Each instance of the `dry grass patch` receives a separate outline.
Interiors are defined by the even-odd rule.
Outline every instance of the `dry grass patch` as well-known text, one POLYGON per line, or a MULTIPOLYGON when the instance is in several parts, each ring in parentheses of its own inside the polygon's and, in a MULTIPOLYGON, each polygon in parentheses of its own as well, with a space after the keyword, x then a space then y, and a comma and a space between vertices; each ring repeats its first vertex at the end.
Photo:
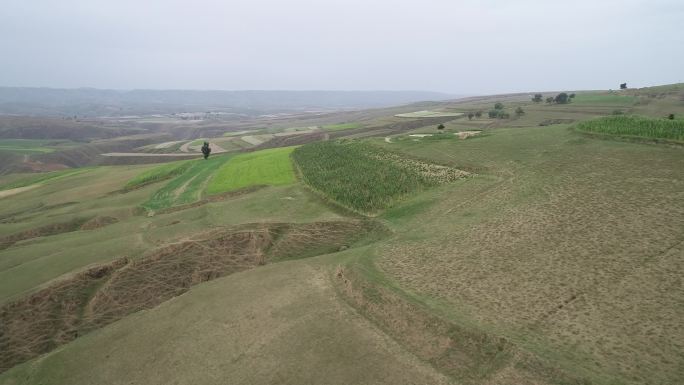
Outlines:
POLYGON ((376 223, 365 221, 339 221, 302 224, 281 223, 246 225, 230 228, 217 229, 157 249, 136 260, 120 259, 112 263, 93 267, 68 279, 61 281, 26 298, 7 304, 0 309, 0 373, 17 364, 49 351, 90 331, 109 324, 137 311, 154 307, 167 300, 186 292, 194 285, 272 262, 288 259, 308 257, 341 250, 369 237, 382 235, 385 229, 376 223))

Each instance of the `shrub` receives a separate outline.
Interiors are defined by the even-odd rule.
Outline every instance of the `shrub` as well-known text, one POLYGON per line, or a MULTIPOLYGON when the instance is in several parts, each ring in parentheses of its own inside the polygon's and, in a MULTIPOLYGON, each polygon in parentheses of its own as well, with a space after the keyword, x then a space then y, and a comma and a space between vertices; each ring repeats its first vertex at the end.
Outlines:
POLYGON ((559 104, 566 104, 569 102, 569 98, 568 94, 563 92, 563 93, 558 94, 554 99, 555 102, 559 104))

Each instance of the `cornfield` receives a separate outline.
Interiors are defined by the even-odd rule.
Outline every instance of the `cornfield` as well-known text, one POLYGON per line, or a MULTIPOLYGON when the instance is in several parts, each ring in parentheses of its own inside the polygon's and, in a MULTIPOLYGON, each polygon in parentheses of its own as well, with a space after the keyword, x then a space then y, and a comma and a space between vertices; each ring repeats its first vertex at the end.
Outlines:
POLYGON ((684 121, 678 120, 655 119, 651 118, 635 116, 610 116, 579 123, 576 127, 582 131, 592 132, 615 135, 669 140, 678 141, 684 141, 684 121))
POLYGON ((413 192, 467 175, 465 172, 444 166, 432 165, 417 161, 399 162, 396 155, 363 143, 317 142, 297 148, 292 155, 302 174, 304 181, 312 187, 345 206, 364 213, 372 213, 388 207, 398 199, 413 192))

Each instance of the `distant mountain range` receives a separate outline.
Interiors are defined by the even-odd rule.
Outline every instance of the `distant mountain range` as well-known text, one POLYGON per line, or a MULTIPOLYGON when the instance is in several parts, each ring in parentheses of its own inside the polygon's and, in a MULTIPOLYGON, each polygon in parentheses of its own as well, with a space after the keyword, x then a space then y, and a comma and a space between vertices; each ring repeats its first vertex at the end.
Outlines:
POLYGON ((56 116, 117 116, 159 114, 206 111, 255 115, 280 112, 377 108, 406 104, 421 101, 435 101, 452 99, 464 96, 434 92, 414 91, 271 91, 167 90, 115 90, 84 88, 66 89, 15 87, 0 87, 0 114, 56 116))

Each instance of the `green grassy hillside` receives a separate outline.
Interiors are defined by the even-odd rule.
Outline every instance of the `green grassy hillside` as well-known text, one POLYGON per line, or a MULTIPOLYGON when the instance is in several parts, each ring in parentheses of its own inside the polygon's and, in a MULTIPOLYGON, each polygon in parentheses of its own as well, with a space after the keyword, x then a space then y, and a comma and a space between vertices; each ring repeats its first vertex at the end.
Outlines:
MULTIPOLYGON (((625 134, 662 138, 665 131, 642 126, 642 116, 659 125, 669 113, 684 117, 681 86, 580 94, 570 104, 534 104, 527 95, 481 97, 426 108, 457 113, 488 110, 501 101, 510 119, 452 117, 441 134, 429 118, 394 117, 400 110, 350 129, 351 138, 161 165, 112 166, 44 176, 1 176, 1 186, 35 186, 0 198, 0 384, 255 383, 546 385, 598 385, 677 384, 684 376, 682 264, 684 257, 684 148, 673 139, 666 143, 623 140, 625 134), (482 131, 473 137, 456 134, 473 130, 482 131), (628 116, 611 117, 617 107, 628 116)), ((328 133, 334 139, 346 135, 342 129, 328 133)))

